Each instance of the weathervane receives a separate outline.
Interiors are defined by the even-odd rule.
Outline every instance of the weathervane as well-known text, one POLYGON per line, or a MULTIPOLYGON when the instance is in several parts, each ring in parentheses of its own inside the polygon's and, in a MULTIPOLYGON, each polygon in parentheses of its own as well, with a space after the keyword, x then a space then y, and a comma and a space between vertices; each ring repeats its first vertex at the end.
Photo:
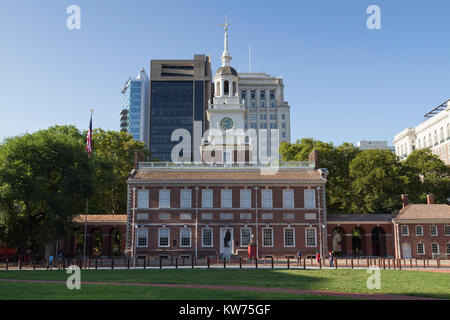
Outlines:
POLYGON ((226 13, 225 18, 225 22, 219 25, 222 26, 223 26, 226 32, 227 30, 228 32, 228 28, 230 25, 228 22, 228 16, 226 13))

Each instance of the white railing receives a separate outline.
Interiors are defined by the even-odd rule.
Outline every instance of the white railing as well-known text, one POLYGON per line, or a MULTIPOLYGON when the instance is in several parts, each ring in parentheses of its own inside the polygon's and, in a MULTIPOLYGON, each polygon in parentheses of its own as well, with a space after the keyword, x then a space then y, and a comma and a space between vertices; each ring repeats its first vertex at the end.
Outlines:
POLYGON ((179 169, 186 168, 186 169, 193 168, 222 168, 226 169, 241 168, 255 168, 268 167, 291 168, 314 168, 314 162, 304 161, 282 161, 266 164, 258 163, 260 164, 250 164, 246 163, 240 164, 221 164, 213 163, 215 164, 184 162, 185 163, 162 162, 139 162, 139 169, 156 168, 175 168, 179 169))

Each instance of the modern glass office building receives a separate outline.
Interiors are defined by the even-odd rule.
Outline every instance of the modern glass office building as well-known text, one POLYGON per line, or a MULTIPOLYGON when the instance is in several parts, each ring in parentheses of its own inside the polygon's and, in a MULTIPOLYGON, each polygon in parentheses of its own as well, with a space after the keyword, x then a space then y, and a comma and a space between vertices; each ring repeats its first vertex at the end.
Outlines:
POLYGON ((148 145, 148 132, 149 114, 148 110, 149 96, 149 79, 144 69, 142 70, 135 79, 129 79, 126 83, 122 91, 123 97, 123 101, 121 115, 121 131, 127 132, 131 134, 135 140, 141 141, 148 145))
MULTIPOLYGON (((178 129, 187 129, 193 137, 194 121, 202 121, 202 135, 206 127, 205 114, 207 106, 211 98, 211 70, 209 57, 202 55, 195 55, 193 60, 151 60, 150 129, 149 147, 151 158, 161 161, 171 161, 171 154, 173 147, 180 141, 171 141, 172 132, 178 129)), ((193 151, 193 141, 191 141, 191 148, 193 151)))

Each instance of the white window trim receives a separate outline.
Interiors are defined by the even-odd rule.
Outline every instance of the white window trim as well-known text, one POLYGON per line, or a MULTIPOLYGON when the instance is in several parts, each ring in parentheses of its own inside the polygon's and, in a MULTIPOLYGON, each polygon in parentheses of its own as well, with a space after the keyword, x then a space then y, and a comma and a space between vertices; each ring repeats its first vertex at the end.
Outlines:
POLYGON ((192 208, 192 190, 190 189, 180 189, 180 208, 192 208), (187 194, 185 193, 189 194, 189 205, 184 205, 183 200, 183 194, 187 194))
POLYGON ((274 245, 274 235, 273 228, 271 227, 266 227, 262 228, 262 247, 273 247, 274 245), (271 245, 264 245, 264 230, 268 230, 270 229, 271 231, 271 245))
POLYGON ((436 225, 431 225, 430 228, 430 236, 437 237, 439 233, 438 230, 438 226, 436 225), (432 234, 432 229, 434 226, 436 230, 436 234, 432 234))
POLYGON ((149 208, 149 190, 143 189, 139 190, 138 191, 138 197, 137 208, 140 209, 144 209, 149 208), (140 201, 141 196, 139 196, 143 193, 147 194, 147 199, 145 207, 140 205, 141 199, 140 201))
POLYGON ((202 208, 213 208, 213 203, 214 205, 213 199, 214 201, 213 189, 202 189, 202 208), (210 193, 211 195, 211 205, 205 205, 205 195, 206 193, 210 193))
POLYGON ((292 189, 283 189, 283 208, 294 208, 294 190, 292 189), (292 198, 291 202, 288 203, 286 199, 286 195, 290 193, 291 195, 292 193, 292 198))
POLYGON ((304 207, 307 209, 315 209, 317 207, 316 200, 316 193, 315 189, 305 189, 304 192, 304 207), (312 200, 313 198, 313 202, 312 206, 308 206, 307 199, 307 194, 309 193, 313 194, 312 200))
POLYGON ((233 207, 232 190, 233 189, 222 189, 221 192, 221 208, 231 208, 233 207), (229 193, 231 197, 230 198, 229 203, 227 203, 224 199, 225 194, 229 193))
POLYGON ((417 255, 425 255, 426 253, 426 251, 425 244, 421 242, 419 242, 416 247, 417 255), (419 250, 419 245, 420 243, 423 247, 423 253, 420 253, 419 250))
POLYGON ((240 228, 240 247, 247 247, 248 245, 249 244, 244 245, 243 242, 243 234, 242 230, 246 229, 250 230, 250 237, 249 241, 251 241, 252 229, 253 228, 247 227, 244 227, 240 228))
POLYGON ((213 232, 214 234, 213 228, 209 227, 205 227, 203 228, 202 229, 202 247, 213 247, 214 242, 213 239, 214 241, 213 232), (211 230, 211 244, 209 245, 205 245, 204 240, 204 231, 207 230, 211 230))
POLYGON ((416 236, 424 236, 424 229, 422 225, 416 225, 415 229, 416 233, 416 236), (417 227, 421 227, 421 232, 422 230, 421 234, 417 233, 417 227))
POLYGON ((449 252, 448 248, 450 248, 450 242, 447 242, 445 247, 446 253, 446 255, 450 256, 450 252, 449 252))
POLYGON ((148 247, 149 240, 148 237, 148 228, 137 228, 136 231, 136 247, 139 248, 143 248, 148 247), (145 231, 146 245, 139 245, 139 230, 141 230, 145 231))
POLYGON ((180 247, 188 248, 192 246, 192 232, 191 228, 180 228, 180 247), (189 245, 187 246, 188 245, 183 245, 182 242, 182 230, 189 230, 189 245))
POLYGON ((158 228, 158 247, 163 248, 171 247, 170 246, 170 228, 158 228), (168 244, 165 246, 160 245, 161 234, 161 230, 163 229, 168 230, 168 244))
POLYGON ((295 228, 293 227, 286 227, 283 229, 284 235, 283 239, 284 241, 284 247, 293 247, 297 246, 294 244, 296 243, 295 238, 295 228), (286 245, 286 230, 288 229, 293 230, 293 245, 286 245))
POLYGON ((433 242, 431 245, 431 251, 432 255, 439 255, 440 253, 440 247, 438 243, 437 242, 433 242), (433 245, 434 243, 437 247, 437 252, 435 253, 433 253, 433 245))
POLYGON ((411 235, 409 233, 409 226, 407 225, 401 225, 401 235, 403 236, 407 236, 411 235), (403 227, 406 227, 407 232, 405 235, 403 232, 403 227))
POLYGON ((159 192, 159 200, 158 202, 159 208, 170 208, 170 204, 171 196, 170 189, 160 189, 159 192), (162 202, 161 199, 162 194, 164 194, 164 193, 168 194, 168 204, 163 206, 161 203, 162 202))
POLYGON ((316 248, 317 246, 317 228, 305 228, 305 247, 316 248), (314 231, 315 239, 315 244, 314 246, 310 245, 308 245, 308 230, 316 230, 314 231))
POLYGON ((271 189, 262 189, 261 192, 261 208, 272 208, 273 206, 273 193, 271 189), (264 199, 264 194, 266 195, 270 195, 270 199, 264 199), (266 205, 264 204, 269 203, 270 201, 270 205, 266 205))
POLYGON ((444 228, 444 235, 446 236, 450 236, 450 232, 449 233, 446 232, 446 228, 448 228, 449 230, 450 231, 450 226, 450 225, 445 225, 444 228))
POLYGON ((251 194, 251 189, 241 189, 240 192, 240 208, 248 209, 251 208, 251 204, 252 196, 251 198, 252 192, 251 194), (244 200, 243 194, 249 194, 249 197, 248 202, 246 201, 248 200, 244 200), (244 202, 246 202, 249 204, 247 207, 244 202))

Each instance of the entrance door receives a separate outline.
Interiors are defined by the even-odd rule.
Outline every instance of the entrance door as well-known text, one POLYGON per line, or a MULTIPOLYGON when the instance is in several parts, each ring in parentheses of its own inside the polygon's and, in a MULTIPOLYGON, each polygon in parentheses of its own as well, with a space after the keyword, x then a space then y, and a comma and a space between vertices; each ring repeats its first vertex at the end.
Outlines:
POLYGON ((402 243, 402 257, 408 259, 412 258, 411 255, 411 244, 409 243, 402 243))
POLYGON ((221 228, 220 231, 220 253, 223 254, 224 252, 224 248, 227 244, 231 249, 231 252, 234 252, 234 239, 233 228, 221 228))

